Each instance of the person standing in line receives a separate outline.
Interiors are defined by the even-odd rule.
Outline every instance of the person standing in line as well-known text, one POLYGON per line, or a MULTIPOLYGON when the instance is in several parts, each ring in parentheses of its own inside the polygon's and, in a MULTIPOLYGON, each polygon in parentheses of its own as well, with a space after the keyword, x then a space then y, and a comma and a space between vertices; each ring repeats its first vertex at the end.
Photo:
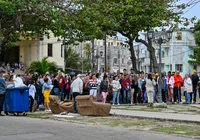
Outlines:
POLYGON ((56 76, 53 81, 53 87, 54 85, 53 90, 55 95, 59 97, 60 101, 61 99, 60 95, 59 82, 59 78, 60 77, 56 76))
POLYGON ((102 103, 106 103, 106 101, 108 93, 108 85, 109 87, 108 83, 109 85, 108 81, 109 81, 107 74, 106 76, 105 74, 103 80, 100 85, 100 89, 103 99, 102 103))
POLYGON ((42 86, 39 81, 39 78, 35 83, 36 92, 35 97, 35 98, 37 102, 37 108, 39 111, 39 106, 43 104, 42 100, 43 101, 42 87, 42 86))
POLYGON ((131 103, 130 100, 130 92, 131 82, 128 74, 124 75, 124 78, 122 80, 123 94, 123 102, 124 104, 128 104, 131 103))
POLYGON ((174 76, 175 83, 174 86, 174 100, 176 104, 177 100, 179 104, 180 103, 181 104, 182 103, 181 98, 181 86, 183 82, 183 80, 181 76, 180 77, 180 73, 178 70, 177 72, 174 76))
POLYGON ((190 104, 191 102, 191 98, 190 100, 191 97, 190 96, 193 91, 192 87, 193 89, 192 81, 188 74, 185 75, 184 84, 184 88, 186 99, 186 104, 190 104))
POLYGON ((60 80, 59 81, 59 85, 60 93, 61 101, 64 101, 64 87, 66 83, 66 80, 63 73, 60 72, 59 75, 60 80))
POLYGON ((49 78, 45 78, 44 81, 45 82, 43 86, 44 94, 43 92, 44 97, 44 101, 45 111, 51 111, 49 105, 50 101, 49 98, 50 92, 52 88, 52 85, 49 84, 48 79, 49 78))
POLYGON ((121 89, 121 85, 119 81, 118 76, 115 76, 112 82, 113 96, 113 104, 114 106, 117 98, 117 104, 120 105, 119 100, 119 94, 121 89))
POLYGON ((139 93, 138 97, 139 95, 139 100, 138 98, 139 102, 140 103, 146 103, 147 99, 145 98, 147 97, 146 90, 146 81, 145 76, 146 75, 142 74, 140 79, 138 81, 139 93))
POLYGON ((149 105, 148 106, 152 107, 153 105, 154 91, 154 82, 151 74, 148 74, 148 78, 146 80, 146 89, 147 93, 148 103, 149 105))
MULTIPOLYGON (((194 69, 193 74, 191 77, 192 81, 193 91, 194 96, 193 101, 194 105, 196 103, 197 91, 198 88, 199 76, 197 75, 197 71, 195 70, 194 69)), ((190 101, 192 104, 192 91, 190 94, 190 101)))
POLYGON ((174 85, 175 81, 173 76, 171 75, 171 71, 169 71, 168 74, 167 80, 168 94, 168 98, 169 102, 173 102, 174 100, 174 85))
POLYGON ((92 77, 91 75, 90 79, 88 83, 88 87, 90 90, 89 89, 90 95, 91 95, 95 97, 96 99, 97 95, 97 91, 98 83, 96 79, 96 75, 94 74, 92 74, 92 77))
POLYGON ((65 91, 64 95, 64 99, 70 99, 70 89, 71 91, 70 85, 70 81, 69 76, 66 76, 66 80, 65 89, 64 93, 65 91))
POLYGON ((28 85, 29 89, 29 96, 30 102, 29 111, 32 112, 32 110, 34 102, 36 91, 35 85, 33 84, 35 84, 34 80, 31 80, 30 84, 28 85))
POLYGON ((74 105, 74 112, 77 113, 78 113, 78 111, 76 105, 76 97, 82 94, 83 90, 83 82, 81 78, 80 79, 81 75, 82 74, 78 74, 75 80, 73 80, 73 82, 71 84, 71 89, 73 97, 74 105))
POLYGON ((101 79, 99 73, 96 73, 96 79, 98 84, 97 89, 97 95, 98 95, 102 94, 100 93, 100 89, 101 79))
POLYGON ((3 75, 4 71, 0 69, 0 116, 5 116, 2 114, 3 108, 3 106, 5 98, 6 86, 6 82, 4 78, 3 79, 3 75))
POLYGON ((131 94, 131 104, 135 103, 134 102, 134 98, 135 96, 134 95, 135 91, 136 79, 137 77, 133 69, 131 69, 130 72, 131 86, 131 92, 130 90, 131 94))
MULTIPOLYGON (((161 90, 162 94, 162 100, 165 104, 166 102, 166 80, 164 74, 165 73, 162 73, 161 78, 161 86, 162 92, 161 90)), ((158 77, 158 81, 157 81, 159 84, 160 80, 160 77, 158 77)), ((159 89, 160 88, 158 84, 158 88, 159 89)))

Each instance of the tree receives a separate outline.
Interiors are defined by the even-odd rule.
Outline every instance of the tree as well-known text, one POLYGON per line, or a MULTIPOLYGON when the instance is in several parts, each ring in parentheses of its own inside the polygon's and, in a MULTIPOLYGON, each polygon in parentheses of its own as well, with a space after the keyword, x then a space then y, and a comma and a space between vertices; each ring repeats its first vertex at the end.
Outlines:
POLYGON ((41 61, 34 61, 31 63, 29 69, 28 67, 29 72, 38 72, 40 74, 45 74, 47 71, 50 72, 56 73, 57 71, 57 67, 55 62, 50 62, 46 59, 48 59, 48 57, 44 57, 41 61))
POLYGON ((91 58, 91 54, 92 50, 90 44, 88 43, 87 42, 84 46, 83 50, 88 60, 92 59, 91 58))
MULTIPOLYGON (((108 0, 95 1, 85 0, 84 7, 78 11, 82 14, 80 14, 84 20, 80 20, 82 25, 87 26, 87 30, 80 30, 82 31, 95 36, 97 31, 97 37, 100 37, 100 34, 105 34, 116 35, 117 31, 119 33, 128 39, 127 41, 131 55, 132 66, 135 71, 137 71, 136 66, 136 58, 134 50, 133 41, 137 38, 140 31, 147 31, 150 27, 154 28, 155 27, 159 27, 169 25, 175 21, 180 21, 180 15, 179 17, 180 11, 173 10, 173 7, 179 8, 174 5, 177 0, 165 0, 167 1, 159 0, 118 0, 106 1, 108 0), (94 26, 97 29, 94 32, 94 26), (93 30, 90 30, 90 26, 91 28, 93 30)), ((147 49, 153 53, 155 57, 155 50, 147 49)))
POLYGON ((71 27, 72 26, 70 26, 73 21, 71 20, 72 16, 76 10, 73 6, 74 4, 73 2, 69 1, 58 0, 54 1, 50 0, 9 0, 0 0, 0 47, 12 46, 12 43, 16 42, 22 39, 38 39, 38 38, 42 39, 43 35, 45 35, 49 37, 50 32, 53 32, 55 36, 57 36, 64 35, 66 30, 71 27))
POLYGON ((192 59, 188 61, 190 63, 194 65, 200 65, 200 19, 195 26, 194 31, 194 35, 197 47, 195 48, 194 49, 194 54, 193 55, 189 55, 189 57, 192 59))
POLYGON ((65 68, 66 72, 70 72, 74 70, 79 71, 81 71, 81 67, 80 66, 81 62, 79 54, 71 47, 69 46, 67 47, 65 47, 65 68))

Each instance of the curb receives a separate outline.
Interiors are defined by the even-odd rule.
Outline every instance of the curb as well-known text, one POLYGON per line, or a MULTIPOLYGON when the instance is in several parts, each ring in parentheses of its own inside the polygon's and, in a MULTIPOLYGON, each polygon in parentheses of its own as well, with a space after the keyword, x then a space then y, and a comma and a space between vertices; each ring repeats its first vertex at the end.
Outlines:
POLYGON ((164 118, 150 117, 140 116, 126 115, 122 115, 113 113, 109 115, 114 116, 127 117, 131 118, 146 119, 156 120, 165 121, 180 122, 189 123, 193 123, 200 124, 200 121, 185 120, 169 119, 171 118, 167 119, 169 118, 164 118))

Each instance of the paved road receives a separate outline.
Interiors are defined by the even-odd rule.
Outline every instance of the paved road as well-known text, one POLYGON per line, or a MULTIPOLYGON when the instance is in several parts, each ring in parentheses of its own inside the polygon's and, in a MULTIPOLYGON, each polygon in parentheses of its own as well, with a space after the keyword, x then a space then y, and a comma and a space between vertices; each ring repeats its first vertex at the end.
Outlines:
POLYGON ((84 125, 80 124, 70 123, 58 121, 46 120, 35 119, 20 117, 11 117, 5 116, 7 117, 0 117, 0 140, 89 140, 125 140, 142 140, 146 139, 151 140, 167 140, 171 139, 182 140, 190 140, 189 138, 179 137, 167 135, 159 134, 148 132, 144 132, 132 131, 120 128, 107 128, 99 126, 84 125))

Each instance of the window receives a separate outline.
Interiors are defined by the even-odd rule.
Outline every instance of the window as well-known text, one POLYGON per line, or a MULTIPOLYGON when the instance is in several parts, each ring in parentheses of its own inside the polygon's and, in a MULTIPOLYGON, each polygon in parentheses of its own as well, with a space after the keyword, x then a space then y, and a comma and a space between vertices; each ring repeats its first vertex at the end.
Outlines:
POLYGON ((170 64, 170 71, 172 71, 172 64, 170 64))
POLYGON ((113 61, 114 65, 119 63, 117 63, 117 58, 114 58, 113 61))
POLYGON ((176 40, 177 39, 178 40, 182 40, 182 32, 177 32, 176 40))
POLYGON ((176 64, 175 66, 177 71, 183 72, 183 65, 181 64, 176 64))
POLYGON ((122 64, 126 63, 124 62, 124 58, 122 58, 122 64))
POLYGON ((61 57, 64 57, 64 45, 61 45, 61 57))
POLYGON ((165 57, 165 53, 166 52, 162 51, 162 57, 165 57))
POLYGON ((48 44, 48 57, 52 57, 53 55, 53 44, 48 44))
POLYGON ((108 42, 108 46, 110 46, 110 42, 108 42))
POLYGON ((111 46, 113 46, 113 42, 111 42, 111 46))
POLYGON ((145 51, 145 56, 147 59, 147 51, 145 51))
POLYGON ((119 42, 117 42, 117 46, 119 46, 119 42))
POLYGON ((100 41, 98 41, 98 46, 100 46, 100 41))

